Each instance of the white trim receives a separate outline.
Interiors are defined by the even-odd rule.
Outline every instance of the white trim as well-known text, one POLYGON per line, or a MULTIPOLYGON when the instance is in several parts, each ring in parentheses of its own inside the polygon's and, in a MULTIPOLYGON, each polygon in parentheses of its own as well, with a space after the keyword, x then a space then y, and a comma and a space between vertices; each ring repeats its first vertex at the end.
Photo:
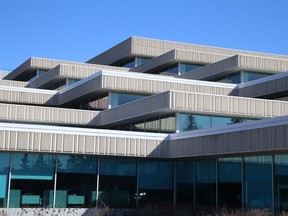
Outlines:
POLYGON ((42 133, 59 134, 82 135, 93 136, 97 136, 106 137, 104 136, 114 137, 129 138, 144 139, 163 140, 169 134, 162 134, 142 132, 125 131, 121 131, 101 129, 79 128, 69 127, 53 126, 39 125, 27 124, 5 123, 0 123, 0 131, 18 131, 25 132, 42 133))

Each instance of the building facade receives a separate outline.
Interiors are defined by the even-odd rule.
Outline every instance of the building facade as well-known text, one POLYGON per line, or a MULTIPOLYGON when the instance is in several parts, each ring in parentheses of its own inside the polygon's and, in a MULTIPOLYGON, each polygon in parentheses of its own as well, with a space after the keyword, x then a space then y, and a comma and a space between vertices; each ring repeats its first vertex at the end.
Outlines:
POLYGON ((288 56, 204 46, 136 37, 131 37, 84 63, 31 57, 0 80, 0 208, 91 208, 101 206, 108 206, 118 208, 144 208, 151 205, 164 206, 182 205, 215 207, 224 206, 235 208, 267 208, 273 211, 288 210, 288 72, 288 56))

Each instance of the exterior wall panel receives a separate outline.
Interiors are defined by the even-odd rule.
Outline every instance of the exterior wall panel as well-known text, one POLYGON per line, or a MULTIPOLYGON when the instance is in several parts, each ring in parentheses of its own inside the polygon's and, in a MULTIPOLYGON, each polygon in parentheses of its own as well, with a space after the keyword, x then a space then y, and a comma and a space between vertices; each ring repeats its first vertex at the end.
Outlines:
MULTIPOLYGON (((85 135, 86 132, 63 132, 59 127, 59 131, 52 131, 56 129, 47 130, 46 132, 40 132, 36 130, 32 131, 21 127, 10 129, 7 127, 3 128, 3 124, 0 131, 1 138, 0 149, 2 151, 40 152, 59 153, 73 153, 84 154, 124 156, 151 157, 156 157, 160 154, 155 150, 159 144, 163 141, 166 135, 154 135, 147 133, 135 133, 131 132, 132 136, 130 136, 128 131, 125 136, 113 133, 113 136, 105 134, 104 130, 97 132, 92 132, 91 135, 85 135), (144 135, 142 138, 140 134, 144 135)), ((42 128, 40 125, 38 129, 42 128)))

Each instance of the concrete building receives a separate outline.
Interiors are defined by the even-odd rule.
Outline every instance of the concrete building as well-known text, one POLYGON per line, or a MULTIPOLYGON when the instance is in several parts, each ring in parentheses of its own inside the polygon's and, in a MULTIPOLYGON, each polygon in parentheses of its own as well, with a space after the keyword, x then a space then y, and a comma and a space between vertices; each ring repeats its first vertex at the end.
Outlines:
POLYGON ((210 207, 223 206, 234 208, 267 208, 274 211, 288 210, 288 132, 288 56, 204 46, 136 37, 132 37, 83 63, 31 57, 0 80, 0 207, 5 208, 55 208, 88 208, 103 205, 119 208, 142 208, 148 205, 169 206, 180 204, 197 205, 210 207))

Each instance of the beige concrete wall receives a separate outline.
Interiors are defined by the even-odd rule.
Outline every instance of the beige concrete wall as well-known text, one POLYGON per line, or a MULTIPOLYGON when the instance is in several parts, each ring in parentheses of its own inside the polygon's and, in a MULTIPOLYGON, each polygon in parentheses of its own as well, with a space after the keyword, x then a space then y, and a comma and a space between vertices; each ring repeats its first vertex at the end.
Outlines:
POLYGON ((43 58, 31 57, 21 65, 11 72, 4 78, 13 80, 14 79, 21 74, 26 72, 30 70, 41 69, 46 70, 50 70, 59 65, 59 64, 70 65, 70 66, 89 67, 95 68, 96 71, 98 68, 111 69, 116 69, 120 71, 126 71, 130 70, 128 68, 114 67, 110 66, 106 66, 77 62, 49 59, 43 58))
POLYGON ((90 125, 95 125, 95 118, 99 112, 97 111, 80 110, 49 107, 37 106, 20 105, 10 104, 6 104, 0 103, 0 121, 19 122, 34 123, 62 125, 83 125, 81 126, 90 125))
POLYGON ((143 157, 156 157, 161 154, 156 149, 166 136, 164 135, 145 133, 125 132, 118 132, 106 130, 80 129, 57 127, 47 127, 43 128, 43 126, 35 127, 37 126, 25 127, 22 128, 18 125, 10 128, 9 126, 2 123, 0 126, 0 136, 1 140, 0 145, 0 151, 32 152, 35 153, 39 152, 46 153, 65 153, 74 154, 97 155, 122 156, 143 157))
POLYGON ((158 75, 149 75, 139 73, 125 72, 107 72, 103 71, 99 76, 91 77, 89 80, 78 85, 73 88, 68 89, 64 91, 59 93, 59 104, 63 104, 89 97, 98 95, 104 92, 112 91, 125 92, 145 94, 152 94, 162 92, 169 90, 173 90, 204 93, 226 95, 230 94, 235 90, 236 85, 221 84, 217 83, 209 82, 205 82, 190 80, 179 79, 171 77, 165 77, 158 75))
POLYGON ((57 92, 58 91, 43 90, 29 89, 25 88, 5 87, 0 87, 0 102, 16 103, 29 104, 35 104, 44 105, 42 104, 49 105, 56 105, 57 101, 55 96, 57 92))
POLYGON ((206 94, 170 91, 155 95, 117 107, 107 110, 101 112, 97 117, 100 125, 110 125, 148 118, 159 115, 178 112, 227 116, 253 118, 259 119, 269 117, 283 116, 288 115, 288 102, 249 98, 227 96, 206 94))
POLYGON ((130 71, 141 72, 147 72, 157 72, 157 68, 165 67, 165 65, 170 65, 177 62, 181 62, 199 64, 204 64, 202 65, 213 63, 224 59, 230 56, 226 55, 225 55, 206 53, 192 51, 178 50, 172 50, 162 55, 131 69, 130 71))
POLYGON ((19 87, 24 87, 29 83, 27 82, 15 81, 7 80, 0 80, 0 86, 4 86, 19 87))
POLYGON ((231 56, 239 54, 249 55, 254 56, 259 56, 271 58, 283 59, 288 60, 288 57, 286 56, 256 52, 223 48, 217 47, 206 46, 176 42, 168 41, 137 37, 132 37, 116 45, 112 48, 97 56, 87 62, 92 62, 102 64, 110 64, 124 58, 128 56, 137 56, 156 57, 161 55, 174 49, 191 51, 207 53, 225 55, 231 56))

